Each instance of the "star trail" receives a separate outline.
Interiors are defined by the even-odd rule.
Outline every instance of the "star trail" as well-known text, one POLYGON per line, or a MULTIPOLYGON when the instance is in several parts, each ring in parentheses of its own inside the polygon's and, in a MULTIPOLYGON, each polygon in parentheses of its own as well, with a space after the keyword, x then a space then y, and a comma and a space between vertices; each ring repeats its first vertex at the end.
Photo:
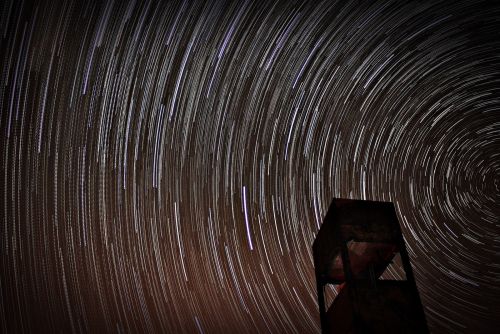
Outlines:
POLYGON ((9 0, 1 1, 0 43, 0 331, 6 333, 29 332, 320 333, 320 326, 311 246, 333 197, 393 201, 407 244, 430 330, 436 333, 493 333, 500 321, 500 5, 492 1, 183 1, 37 1, 9 0))

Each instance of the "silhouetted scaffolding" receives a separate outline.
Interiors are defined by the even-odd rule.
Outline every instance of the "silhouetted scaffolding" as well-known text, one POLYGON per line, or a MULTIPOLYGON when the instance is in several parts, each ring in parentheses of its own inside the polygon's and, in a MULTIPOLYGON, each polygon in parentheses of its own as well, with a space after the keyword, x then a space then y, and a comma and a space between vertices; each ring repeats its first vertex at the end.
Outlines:
POLYGON ((393 204, 389 202, 384 202, 338 199, 334 199, 331 204, 313 245, 313 251, 318 292, 318 299, 321 323, 323 333, 428 333, 425 317, 402 234, 393 204), (332 284, 337 292, 336 297, 328 308, 325 304, 325 286, 332 284), (394 261, 400 261, 399 266, 386 270, 394 261))

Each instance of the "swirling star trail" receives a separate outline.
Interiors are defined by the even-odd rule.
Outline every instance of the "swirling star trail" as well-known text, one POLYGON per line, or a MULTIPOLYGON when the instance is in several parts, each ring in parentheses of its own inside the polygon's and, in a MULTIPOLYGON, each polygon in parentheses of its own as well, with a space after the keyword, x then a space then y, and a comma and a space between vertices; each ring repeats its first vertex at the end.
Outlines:
POLYGON ((492 1, 234 1, 35 1, 9 0, 1 2, 0 89, 0 240, 0 327, 2 332, 83 332, 318 333, 320 329, 311 246, 332 197, 393 201, 405 235, 428 322, 432 332, 492 332, 500 323, 500 5, 492 1))

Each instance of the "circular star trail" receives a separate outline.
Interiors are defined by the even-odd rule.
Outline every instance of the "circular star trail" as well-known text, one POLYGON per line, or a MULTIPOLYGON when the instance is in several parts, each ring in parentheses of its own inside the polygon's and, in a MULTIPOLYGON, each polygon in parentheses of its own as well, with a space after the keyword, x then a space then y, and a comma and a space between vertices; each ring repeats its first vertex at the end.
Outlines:
POLYGON ((130 1, 3 1, 0 21, 0 201, 0 326, 2 332, 83 332, 318 333, 320 328, 311 245, 333 197, 394 201, 410 254, 429 326, 433 332, 491 332, 500 322, 500 6, 490 1, 407 2, 401 1, 277 1, 186 1, 182 2, 130 1))

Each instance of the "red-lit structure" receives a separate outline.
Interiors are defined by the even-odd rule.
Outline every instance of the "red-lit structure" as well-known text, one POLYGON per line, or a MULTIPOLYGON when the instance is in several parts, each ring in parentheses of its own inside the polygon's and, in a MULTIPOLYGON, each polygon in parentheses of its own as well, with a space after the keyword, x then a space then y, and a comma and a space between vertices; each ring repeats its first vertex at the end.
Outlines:
POLYGON ((428 333, 425 316, 415 282, 409 258, 394 207, 393 203, 357 200, 335 199, 331 204, 313 245, 313 251, 318 292, 318 299, 322 329, 323 333, 428 333), (382 275, 393 260, 400 257, 405 278, 394 276, 390 279, 382 279, 382 275), (325 305, 325 287, 328 283, 337 286, 337 296, 329 306, 325 305))

